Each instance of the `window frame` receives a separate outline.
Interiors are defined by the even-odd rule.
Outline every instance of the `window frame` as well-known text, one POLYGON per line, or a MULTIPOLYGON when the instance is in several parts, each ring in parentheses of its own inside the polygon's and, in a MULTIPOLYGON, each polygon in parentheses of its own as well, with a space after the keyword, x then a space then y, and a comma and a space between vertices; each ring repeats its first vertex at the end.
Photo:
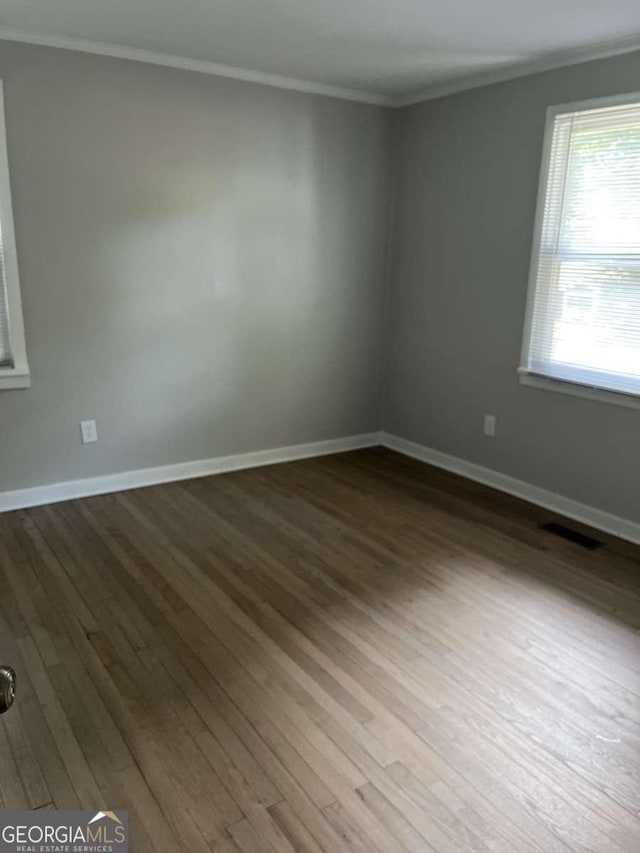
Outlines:
POLYGON ((520 384, 531 387, 559 392, 570 395, 633 408, 640 408, 640 394, 626 393, 579 381, 549 377, 531 372, 527 367, 534 314, 534 310, 543 228, 545 205, 551 162, 551 156, 555 118, 559 115, 635 103, 640 103, 640 90, 621 94, 577 101, 549 106, 546 113, 533 234, 527 290, 527 294, 520 360, 518 371, 520 384))
POLYGON ((6 288, 10 351, 14 365, 10 367, 0 367, 0 391, 30 387, 31 379, 27 357, 15 235, 8 158, 3 87, 0 80, 0 225, 2 229, 3 254, 6 288))

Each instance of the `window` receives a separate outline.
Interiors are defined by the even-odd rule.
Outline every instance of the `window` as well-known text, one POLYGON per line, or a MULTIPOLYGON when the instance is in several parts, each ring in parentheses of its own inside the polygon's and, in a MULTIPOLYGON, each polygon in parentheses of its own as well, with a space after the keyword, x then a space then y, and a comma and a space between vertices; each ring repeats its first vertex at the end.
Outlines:
POLYGON ((579 392, 580 387, 609 392, 594 396, 640 405, 640 355, 640 93, 636 95, 550 108, 548 114, 531 269, 521 371, 523 382, 579 392))
POLYGON ((2 89, 0 83, 0 389, 24 388, 30 386, 30 377, 26 354, 18 274, 18 269, 14 235, 7 152, 2 89))

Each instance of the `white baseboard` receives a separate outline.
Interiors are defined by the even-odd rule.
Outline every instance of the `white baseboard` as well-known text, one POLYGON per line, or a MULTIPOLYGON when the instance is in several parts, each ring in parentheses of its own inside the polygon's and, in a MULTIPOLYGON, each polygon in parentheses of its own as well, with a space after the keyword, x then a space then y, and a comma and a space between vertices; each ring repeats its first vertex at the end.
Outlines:
POLYGON ((169 482, 200 477, 220 473, 342 452, 380 444, 380 433, 375 432, 330 440, 193 461, 57 483, 11 491, 0 492, 0 512, 19 509, 78 498, 169 482))
POLYGON ((380 435, 380 443, 387 448, 494 488, 594 528, 640 545, 640 524, 614 515, 550 491, 476 464, 382 431, 380 435))
POLYGON ((584 524, 640 545, 640 524, 636 523, 468 461, 385 432, 374 432, 342 438, 142 469, 4 492, 0 492, 0 512, 13 510, 134 488, 314 457, 380 445, 502 491, 584 524))

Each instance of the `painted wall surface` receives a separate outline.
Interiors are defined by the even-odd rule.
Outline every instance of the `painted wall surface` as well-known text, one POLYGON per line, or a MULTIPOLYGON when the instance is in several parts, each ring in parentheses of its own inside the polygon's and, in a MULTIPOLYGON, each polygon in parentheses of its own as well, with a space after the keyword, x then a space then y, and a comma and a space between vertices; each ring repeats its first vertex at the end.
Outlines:
POLYGON ((0 41, 14 210, 32 388, 0 392, 0 491, 369 432, 379 428, 630 519, 640 521, 639 411, 521 386, 517 377, 545 113, 552 104, 639 89, 640 53, 574 66, 469 91, 396 111, 145 64, 0 41), (78 422, 96 418, 100 442, 82 446, 78 422), (498 416, 497 436, 490 440, 481 433, 484 413, 498 416), (389 196, 395 196, 389 277, 389 196))
POLYGON ((177 70, 59 50, 0 42, 0 76, 3 80, 16 235, 32 388, 0 392, 0 491, 108 473, 351 435, 379 429, 383 308, 386 268, 390 110, 177 70), (79 420, 96 418, 100 442, 85 446, 80 443, 79 420))
POLYGON ((396 116, 394 236, 384 428, 391 433, 510 475, 632 520, 640 522, 640 411, 520 385, 517 379, 546 106, 640 89, 640 52, 614 58, 582 64, 461 93, 407 108, 396 116), (497 436, 493 439, 483 436, 484 413, 498 416, 497 436))

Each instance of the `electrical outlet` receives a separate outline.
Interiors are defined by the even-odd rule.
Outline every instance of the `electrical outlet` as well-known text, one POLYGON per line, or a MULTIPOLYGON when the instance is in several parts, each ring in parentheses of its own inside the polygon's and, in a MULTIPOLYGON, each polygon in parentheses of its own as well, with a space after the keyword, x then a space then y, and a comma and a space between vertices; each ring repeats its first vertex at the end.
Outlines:
POLYGON ((497 418, 493 415, 485 415, 484 420, 484 434, 490 437, 494 437, 496 433, 497 422, 497 418))
POLYGON ((94 419, 80 422, 82 441, 84 444, 96 442, 98 439, 96 422, 94 419))

